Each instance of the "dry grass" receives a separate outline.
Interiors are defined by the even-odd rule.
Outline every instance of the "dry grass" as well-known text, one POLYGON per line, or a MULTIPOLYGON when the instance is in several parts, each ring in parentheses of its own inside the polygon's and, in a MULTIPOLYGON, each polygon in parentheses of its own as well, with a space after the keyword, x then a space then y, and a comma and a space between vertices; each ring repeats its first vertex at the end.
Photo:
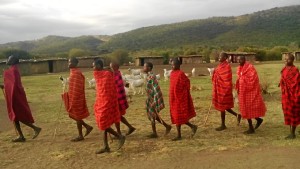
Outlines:
MULTIPOLYGON (((270 84, 268 90, 272 95, 264 95, 264 99, 268 109, 264 122, 254 135, 248 136, 241 133, 248 128, 245 120, 237 127, 235 117, 229 115, 225 118, 228 129, 222 132, 218 132, 213 129, 220 125, 220 113, 214 110, 210 112, 207 124, 204 127, 204 121, 208 111, 211 100, 211 80, 209 76, 198 76, 191 79, 191 86, 201 87, 201 90, 193 90, 192 95, 197 115, 191 122, 199 125, 199 130, 194 138, 189 138, 190 134, 190 130, 187 126, 182 127, 183 141, 175 142, 170 141, 176 134, 174 125, 170 135, 163 137, 164 127, 157 124, 158 133, 160 137, 154 140, 146 138, 146 135, 150 134, 151 128, 144 109, 144 104, 145 96, 137 95, 133 97, 126 115, 126 117, 130 123, 137 128, 136 132, 132 135, 128 137, 124 147, 121 151, 111 153, 103 156, 100 159, 92 153, 102 145, 101 139, 102 135, 96 127, 93 114, 93 104, 95 97, 95 90, 86 88, 86 93, 91 116, 86 120, 96 128, 87 139, 81 143, 71 143, 69 140, 77 134, 75 124, 68 116, 61 105, 60 95, 62 92, 62 85, 58 78, 61 75, 67 75, 68 73, 51 74, 47 75, 26 76, 22 78, 30 105, 36 120, 36 124, 42 127, 43 131, 37 140, 30 140, 25 144, 12 144, 9 140, 16 135, 11 125, 1 126, 0 127, 5 127, 5 131, 1 130, 0 135, 0 167, 16 167, 20 162, 36 158, 37 162, 30 164, 26 164, 25 168, 33 168, 38 164, 42 167, 56 167, 60 166, 64 168, 69 167, 82 167, 84 161, 92 159, 98 159, 98 162, 93 162, 89 165, 96 165, 108 159, 112 162, 123 161, 144 157, 151 158, 163 158, 169 154, 182 150, 186 150, 194 152, 205 151, 216 151, 220 152, 228 150, 233 150, 245 148, 270 146, 279 147, 300 147, 300 141, 297 139, 289 142, 283 139, 289 132, 289 128, 284 126, 280 98, 280 90, 277 86, 280 77, 279 73, 283 64, 274 63, 270 64, 260 64, 255 65, 260 77, 267 77, 270 84), (18 159, 13 156, 18 153, 28 155, 17 164, 18 159), (57 128, 57 133, 55 139, 53 136, 55 128, 57 128)), ((161 79, 160 83, 164 96, 166 107, 161 113, 162 118, 170 123, 168 96, 169 81, 165 82, 161 79)), ((196 66, 196 74, 208 74, 205 63, 198 65, 186 65, 182 68, 187 72, 196 66)), ((157 66, 154 73, 163 75, 162 70, 165 66, 157 66)), ((24 127, 24 132, 28 138, 34 133, 29 129, 24 127)), ((86 77, 92 78, 92 71, 84 71, 86 77)), ((6 115, 2 108, 0 120, 6 115)), ((116 143, 112 142, 112 150, 116 149, 116 143)), ((234 65, 233 71, 235 80, 236 65, 234 65)), ((122 124, 121 126, 125 133, 127 129, 122 124)), ((238 112, 238 105, 233 109, 238 112)), ((126 72, 127 67, 121 70, 126 72)), ((4 101, 2 96, 0 102, 4 101)))

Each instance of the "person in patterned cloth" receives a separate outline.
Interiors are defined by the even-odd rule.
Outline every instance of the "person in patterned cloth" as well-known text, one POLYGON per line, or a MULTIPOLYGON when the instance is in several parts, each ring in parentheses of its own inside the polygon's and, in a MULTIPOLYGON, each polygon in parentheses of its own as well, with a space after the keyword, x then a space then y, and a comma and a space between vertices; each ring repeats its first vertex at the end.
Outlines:
POLYGON ((163 109, 165 108, 163 97, 161 90, 155 75, 152 73, 153 65, 151 62, 148 62, 144 64, 144 72, 147 73, 146 93, 147 93, 146 105, 146 109, 148 117, 151 122, 152 128, 153 133, 148 136, 151 138, 157 138, 158 136, 156 130, 156 125, 155 121, 157 121, 162 124, 163 124, 166 129, 165 136, 169 133, 171 129, 171 125, 169 125, 160 117, 159 112, 163 109))
POLYGON ((171 120, 173 124, 176 124, 177 132, 178 133, 176 138, 172 139, 174 141, 180 140, 182 139, 181 134, 181 125, 184 124, 188 125, 192 130, 192 137, 194 136, 197 130, 197 125, 195 125, 189 122, 190 119, 196 116, 196 113, 194 107, 192 98, 190 92, 190 81, 187 77, 184 72, 180 70, 180 66, 181 64, 180 60, 177 59, 179 58, 175 58, 172 62, 172 71, 170 75, 169 101, 170 106, 170 110, 171 120))
POLYGON ((226 129, 227 128, 225 124, 225 113, 226 111, 233 115, 237 117, 237 123, 239 124, 241 119, 241 115, 236 113, 232 109, 234 106, 234 101, 232 91, 233 87, 232 82, 232 72, 230 64, 227 61, 228 56, 226 53, 222 52, 219 56, 219 64, 214 71, 212 78, 213 89, 212 92, 212 102, 216 110, 219 110, 221 114, 221 126, 215 129, 217 131, 221 131, 226 129))
POLYGON ((84 122, 83 119, 88 117, 89 116, 89 112, 87 107, 85 95, 85 77, 77 66, 79 62, 77 58, 73 57, 69 59, 68 64, 70 70, 69 85, 69 89, 67 93, 68 97, 63 97, 63 98, 66 104, 67 101, 66 107, 69 114, 69 117, 75 120, 77 124, 78 133, 79 135, 71 140, 71 141, 75 142, 84 140, 84 137, 88 135, 93 129, 93 127, 84 122), (82 127, 83 125, 86 129, 85 135, 83 137, 82 131, 82 127))
MULTIPOLYGON (((119 70, 119 64, 115 62, 111 62, 110 64, 110 68, 114 71, 115 84, 117 89, 118 97, 119 109, 121 117, 121 122, 127 126, 128 127, 128 131, 126 134, 126 135, 130 135, 132 133, 136 130, 127 120, 124 116, 126 114, 126 110, 129 106, 127 100, 124 86, 124 82, 122 78, 121 72, 119 70)), ((120 134, 121 134, 120 127, 120 123, 116 123, 117 132, 120 134)))
POLYGON ((262 117, 264 116, 266 111, 266 107, 261 94, 261 90, 258 76, 256 70, 253 65, 248 62, 246 62, 246 60, 245 56, 239 56, 238 59, 239 66, 237 69, 237 75, 238 77, 236 83, 236 89, 238 94, 239 104, 239 108, 243 119, 248 119, 249 129, 243 133, 246 134, 251 134, 255 133, 255 130, 260 126, 263 121, 262 117), (255 127, 253 127, 252 120, 252 119, 256 119, 257 122, 255 127))
POLYGON ((281 73, 281 77, 280 84, 282 95, 282 107, 284 115, 284 118, 285 124, 290 126, 290 134, 285 138, 288 139, 292 139, 296 138, 295 132, 296 128, 300 123, 300 85, 299 87, 300 81, 300 76, 298 68, 293 64, 294 60, 294 55, 290 54, 285 58, 286 66, 282 69, 281 73))

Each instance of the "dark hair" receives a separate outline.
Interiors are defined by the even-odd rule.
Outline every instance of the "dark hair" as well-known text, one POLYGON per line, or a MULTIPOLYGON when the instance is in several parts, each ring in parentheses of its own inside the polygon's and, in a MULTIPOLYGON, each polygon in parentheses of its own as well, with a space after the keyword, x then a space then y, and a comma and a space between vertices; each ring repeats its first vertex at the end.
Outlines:
POLYGON ((76 57, 72 57, 71 56, 70 61, 76 65, 80 62, 79 61, 76 57))
POLYGON ((99 65, 102 69, 103 67, 103 61, 99 58, 98 58, 94 59, 94 61, 95 65, 99 65))
POLYGON ((295 58, 295 57, 292 53, 288 53, 288 57, 290 57, 293 61, 295 58))
POLYGON ((225 58, 229 58, 228 57, 227 53, 223 52, 222 53, 221 51, 220 56, 224 56, 225 58))
POLYGON ((179 58, 176 57, 171 60, 173 61, 175 65, 181 65, 182 64, 179 58))
POLYGON ((153 64, 150 62, 149 62, 144 63, 149 67, 150 67, 151 71, 153 68, 153 64))

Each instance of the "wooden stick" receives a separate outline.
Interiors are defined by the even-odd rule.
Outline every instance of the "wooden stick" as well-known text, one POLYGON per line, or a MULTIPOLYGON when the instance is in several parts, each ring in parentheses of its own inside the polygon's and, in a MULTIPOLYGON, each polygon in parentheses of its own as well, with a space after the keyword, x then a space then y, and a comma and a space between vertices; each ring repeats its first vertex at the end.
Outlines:
POLYGON ((208 118, 209 115, 211 110, 212 105, 212 101, 209 107, 209 110, 208 111, 205 119, 204 126, 206 125, 208 118))

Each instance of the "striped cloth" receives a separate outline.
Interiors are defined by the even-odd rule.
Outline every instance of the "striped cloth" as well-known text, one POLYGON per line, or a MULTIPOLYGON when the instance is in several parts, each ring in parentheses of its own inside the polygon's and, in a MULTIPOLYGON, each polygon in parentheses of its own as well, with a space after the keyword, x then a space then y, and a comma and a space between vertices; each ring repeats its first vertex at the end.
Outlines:
POLYGON ((149 72, 147 78, 146 90, 147 94, 146 105, 146 110, 149 116, 153 116, 154 114, 152 113, 158 113, 163 109, 165 108, 163 97, 161 90, 155 75, 151 72, 149 72))
POLYGON ((236 88, 238 92, 239 106, 240 111, 243 119, 248 119, 256 118, 264 116, 266 111, 266 107, 263 101, 262 95, 261 94, 261 90, 258 76, 254 66, 247 62, 243 66, 239 66, 237 70, 238 80, 237 78, 236 84, 236 88))
POLYGON ((67 110, 69 114, 69 117, 75 120, 81 120, 89 116, 89 112, 87 107, 85 95, 85 78, 80 69, 76 68, 71 68, 70 71, 69 83, 68 98, 68 108, 67 110))
POLYGON ((117 89, 116 91, 114 76, 112 72, 106 70, 102 70, 100 71, 94 71, 94 76, 96 83, 96 98, 94 106, 94 112, 97 124, 99 129, 101 130, 105 130, 111 126, 112 124, 120 122, 120 114, 118 104, 117 89))
POLYGON ((34 120, 29 106, 28 103, 24 89, 21 82, 21 77, 17 65, 12 65, 9 69, 5 70, 3 74, 4 82, 4 87, 7 106, 8 115, 10 120, 13 121, 18 121, 30 123, 34 123, 34 120))
POLYGON ((223 111, 230 109, 234 107, 234 103, 232 91, 232 72, 230 64, 226 61, 220 63, 214 71, 212 78, 213 89, 212 92, 212 102, 216 110, 223 111))
POLYGON ((296 66, 291 66, 287 67, 287 66, 283 68, 281 72, 281 76, 280 85, 282 93, 282 107, 284 115, 285 124, 287 125, 296 126, 300 124, 300 76, 299 71, 296 66))
POLYGON ((122 116, 126 114, 126 110, 129 106, 127 101, 126 96, 124 85, 124 83, 122 77, 122 76, 119 70, 118 70, 114 72, 115 83, 117 91, 118 99, 119 109, 122 116))
POLYGON ((169 96, 170 112, 172 124, 180 125, 183 124, 187 123, 190 119, 196 116, 196 112, 195 112, 193 103, 192 98, 190 94, 190 82, 186 75, 180 70, 173 70, 170 75, 170 83, 169 96))

